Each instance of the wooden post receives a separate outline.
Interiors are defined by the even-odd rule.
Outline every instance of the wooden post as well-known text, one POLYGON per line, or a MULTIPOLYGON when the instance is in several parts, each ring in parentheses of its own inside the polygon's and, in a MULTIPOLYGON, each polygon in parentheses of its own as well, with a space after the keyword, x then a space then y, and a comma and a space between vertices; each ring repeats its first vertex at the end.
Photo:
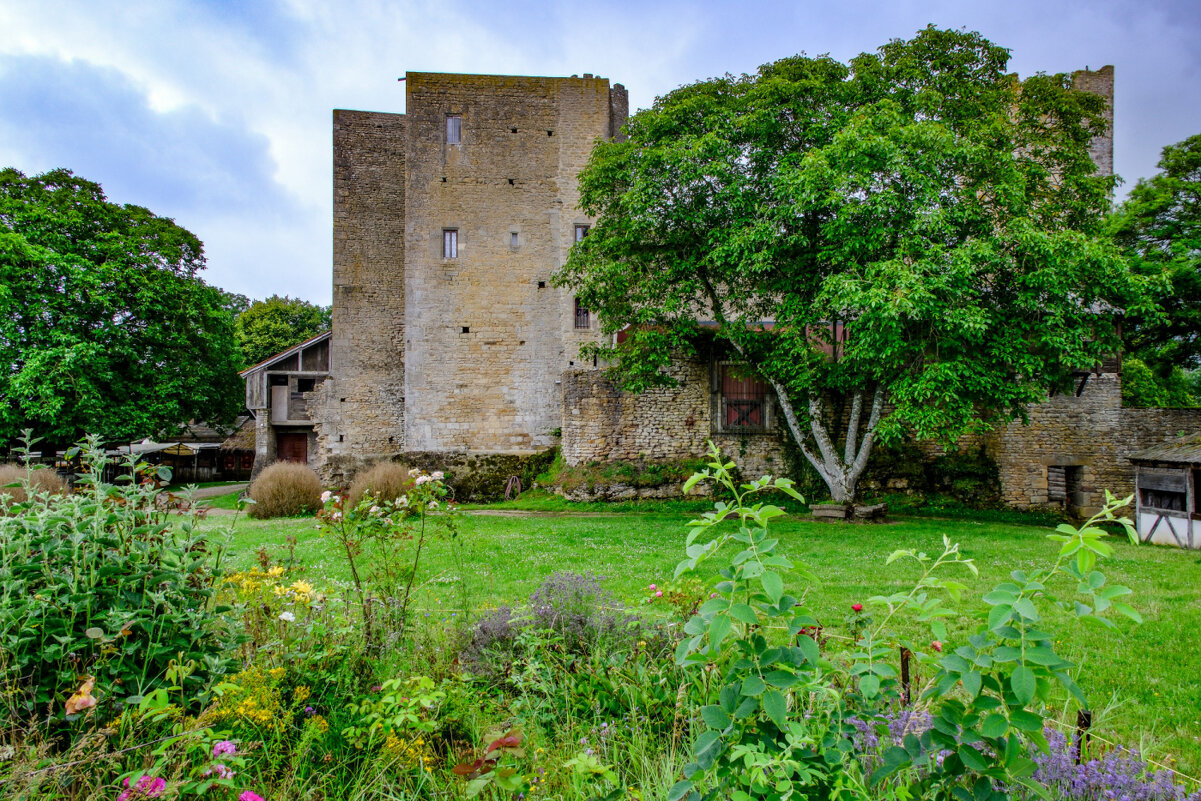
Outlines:
POLYGON ((1076 764, 1080 765, 1082 761, 1083 752, 1085 744, 1090 740, 1090 736, 1088 732, 1091 727, 1092 721, 1092 712, 1089 710, 1078 710, 1077 721, 1077 728, 1075 737, 1076 759, 1076 764))
POLYGON ((900 649, 901 673, 902 693, 902 705, 907 706, 911 701, 911 686, 910 661, 912 654, 909 649, 902 647, 900 649))

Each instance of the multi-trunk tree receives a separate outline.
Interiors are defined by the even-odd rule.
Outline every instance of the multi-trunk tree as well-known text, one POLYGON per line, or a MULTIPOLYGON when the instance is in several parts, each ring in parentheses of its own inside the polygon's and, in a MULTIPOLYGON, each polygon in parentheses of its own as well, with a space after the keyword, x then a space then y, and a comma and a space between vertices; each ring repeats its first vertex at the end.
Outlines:
POLYGON ((974 33, 926 28, 910 41, 895 41, 843 64, 829 57, 793 57, 764 66, 755 75, 715 78, 678 89, 629 119, 623 140, 598 143, 580 180, 582 206, 598 220, 555 279, 597 312, 606 333, 630 327, 619 345, 593 347, 625 388, 636 390, 671 381, 662 368, 673 359, 696 355, 698 322, 773 387, 787 430, 838 501, 851 501, 876 440, 908 434, 947 441, 1019 416, 1049 390, 1068 386, 1074 371, 1091 368, 1118 347, 1117 312, 1145 304, 1145 291, 1099 225, 1109 205, 1114 178, 1098 174, 1089 155, 1089 141, 1105 132, 1105 98, 1072 89, 1070 75, 1036 75, 1022 82, 1007 72, 1008 52, 974 33))

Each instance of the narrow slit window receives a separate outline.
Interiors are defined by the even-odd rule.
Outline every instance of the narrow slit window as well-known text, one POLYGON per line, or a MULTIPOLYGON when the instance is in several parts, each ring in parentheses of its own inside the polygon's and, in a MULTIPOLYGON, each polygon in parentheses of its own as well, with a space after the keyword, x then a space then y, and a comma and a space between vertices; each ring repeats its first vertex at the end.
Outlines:
POLYGON ((443 258, 448 259, 456 259, 458 254, 458 229, 443 229, 443 258))
POLYGON ((517 232, 510 232, 510 243, 511 247, 517 247, 519 244, 519 236, 517 232))
POLYGON ((574 241, 579 242, 583 240, 589 231, 590 226, 586 225, 575 225, 575 232, 574 241))
POLYGON ((446 118, 446 138, 447 144, 461 144, 461 125, 462 119, 460 115, 448 115, 446 118))
POLYGON ((580 299, 576 298, 574 302, 575 313, 574 318, 574 327, 577 329, 590 329, 590 312, 585 306, 581 305, 580 299))

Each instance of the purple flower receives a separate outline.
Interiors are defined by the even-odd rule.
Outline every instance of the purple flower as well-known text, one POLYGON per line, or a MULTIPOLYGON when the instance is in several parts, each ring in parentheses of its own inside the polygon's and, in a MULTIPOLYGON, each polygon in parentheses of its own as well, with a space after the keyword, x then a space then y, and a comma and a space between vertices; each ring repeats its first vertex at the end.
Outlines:
POLYGON ((166 780, 160 777, 153 777, 146 775, 140 778, 131 789, 129 778, 124 779, 123 785, 126 789, 119 795, 117 801, 134 801, 138 799, 158 798, 166 788, 166 780))
POLYGON ((263 797, 252 791, 248 790, 238 796, 238 801, 266 801, 263 797))
POLYGON ((304 713, 308 716, 314 715, 316 711, 314 707, 310 706, 306 706, 304 709, 304 713))
POLYGON ((214 744, 212 751, 212 754, 214 758, 226 755, 234 755, 236 752, 236 745, 231 741, 225 739, 214 744))

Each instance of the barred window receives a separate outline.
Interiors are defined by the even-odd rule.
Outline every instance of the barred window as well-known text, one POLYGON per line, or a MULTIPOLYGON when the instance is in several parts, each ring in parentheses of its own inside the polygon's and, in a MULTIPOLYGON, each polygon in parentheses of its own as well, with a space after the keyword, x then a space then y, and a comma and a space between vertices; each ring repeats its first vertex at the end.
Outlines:
POLYGON ((766 384, 744 365, 720 362, 717 366, 718 427, 721 431, 740 432, 760 432, 768 430, 770 413, 770 395, 766 384))
POLYGON ((579 298, 576 298, 574 303, 575 307, 575 320, 574 327, 577 329, 586 329, 590 328, 590 312, 586 307, 582 306, 579 298))

